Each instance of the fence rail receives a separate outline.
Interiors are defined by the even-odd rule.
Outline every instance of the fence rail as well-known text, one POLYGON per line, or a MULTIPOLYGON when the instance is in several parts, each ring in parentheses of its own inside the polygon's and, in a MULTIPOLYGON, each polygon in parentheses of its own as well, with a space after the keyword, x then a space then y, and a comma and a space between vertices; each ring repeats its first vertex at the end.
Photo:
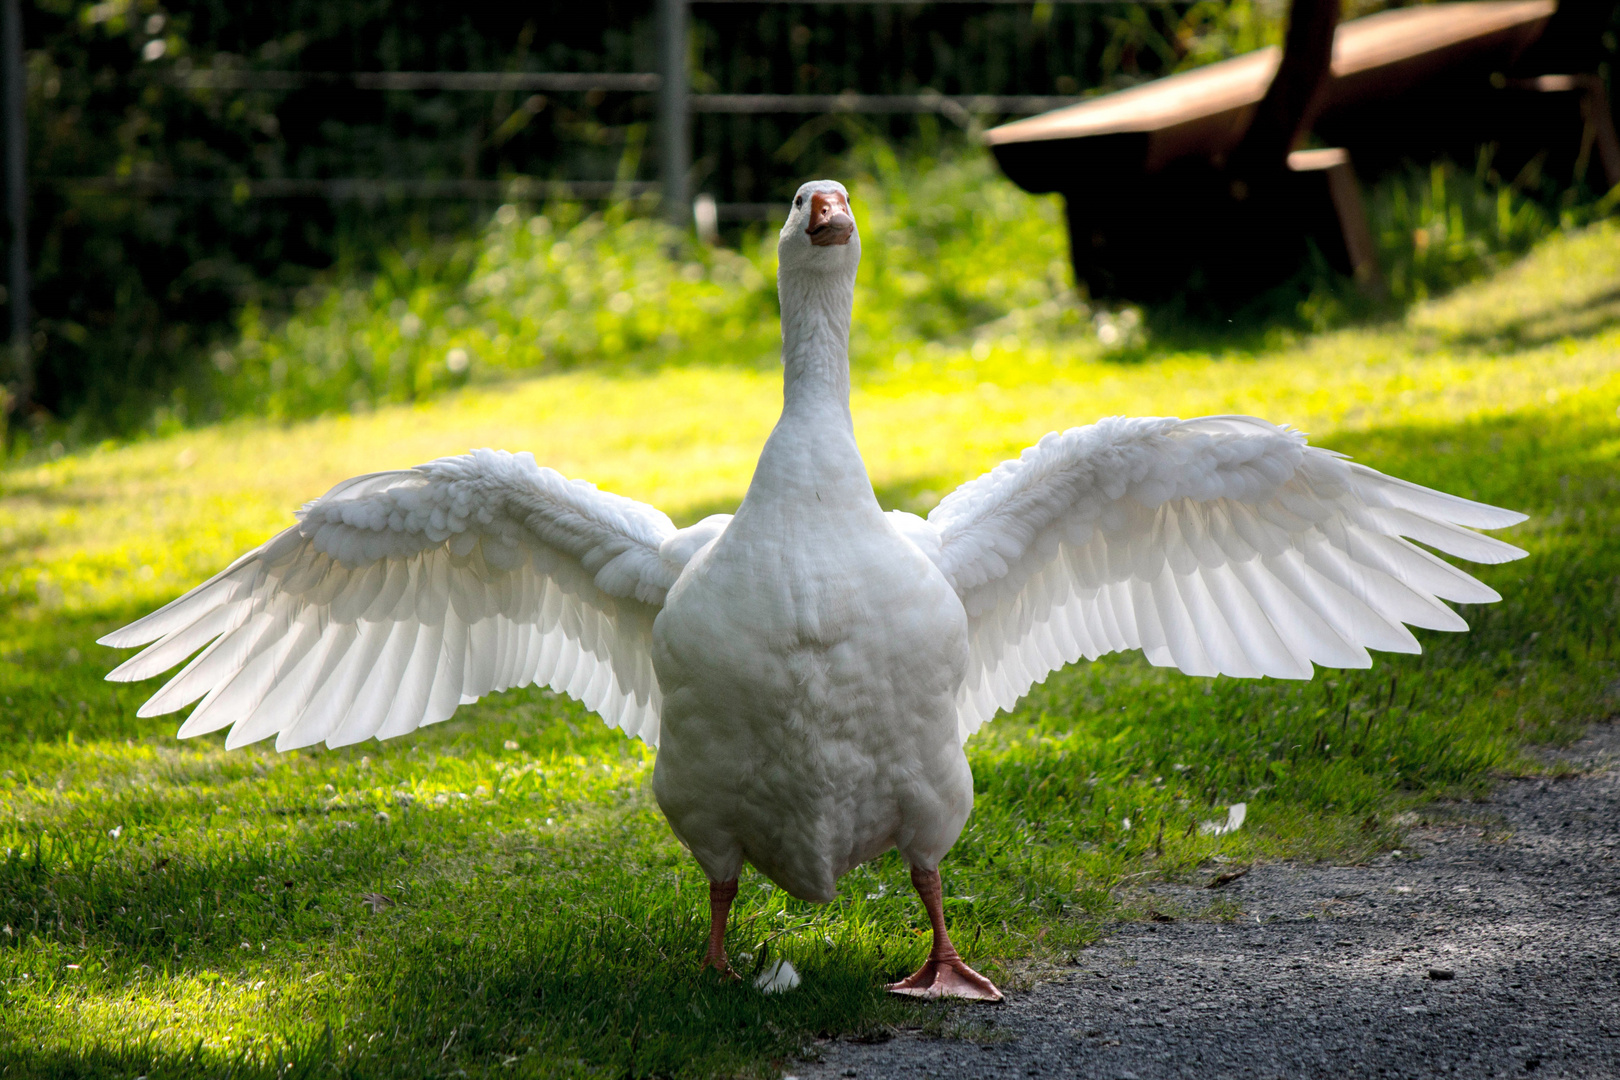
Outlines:
MULTIPOLYGON (((401 197, 423 199, 519 199, 545 196, 596 199, 661 193, 683 222, 688 212, 684 192, 690 114, 766 115, 797 114, 942 115, 965 128, 978 115, 1025 115, 1049 111, 1084 100, 1077 96, 1035 95, 946 95, 926 89, 908 95, 871 95, 849 90, 836 94, 672 94, 682 113, 675 135, 683 145, 672 149, 663 139, 660 181, 551 180, 528 176, 499 179, 332 178, 274 178, 191 180, 165 177, 47 177, 48 182, 81 189, 201 199, 317 198, 372 201, 401 197), (682 181, 671 185, 672 174, 682 181)), ((160 81, 186 89, 287 92, 312 87, 335 86, 374 91, 492 92, 512 91, 658 93, 666 81, 661 73, 483 72, 312 72, 210 68, 166 71, 160 81)), ((768 204, 736 204, 737 210, 720 209, 720 220, 754 220, 768 204)))
POLYGON ((1077 96, 993 95, 945 95, 927 91, 909 95, 869 95, 847 91, 837 94, 811 95, 775 94, 695 94, 688 97, 690 111, 696 113, 740 114, 803 113, 925 114, 938 113, 962 115, 985 114, 1034 114, 1076 103, 1083 99, 1077 96))
POLYGON ((371 72, 304 72, 212 68, 170 71, 161 78, 168 84, 188 89, 288 91, 321 86, 350 86, 357 89, 387 91, 494 92, 508 91, 653 93, 659 89, 662 81, 658 73, 487 72, 442 72, 420 71, 371 72))
POLYGON ((80 190, 165 196, 185 199, 320 198, 341 201, 377 202, 392 198, 437 199, 531 200, 545 198, 600 199, 634 197, 659 193, 661 184, 651 181, 568 181, 521 175, 502 179, 433 179, 341 178, 319 179, 295 178, 198 180, 161 177, 136 177, 46 178, 46 182, 80 190))

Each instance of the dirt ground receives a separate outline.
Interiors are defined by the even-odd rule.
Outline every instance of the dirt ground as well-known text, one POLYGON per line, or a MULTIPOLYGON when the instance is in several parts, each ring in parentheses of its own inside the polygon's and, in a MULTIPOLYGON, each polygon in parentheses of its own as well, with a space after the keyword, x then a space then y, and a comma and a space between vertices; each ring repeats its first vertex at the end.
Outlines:
MULTIPOLYGON (((1148 1080, 1165 1077, 1542 1077, 1620 1078, 1620 726, 1609 723, 1558 755, 1580 770, 1572 778, 1506 781, 1488 803, 1432 807, 1400 850, 1362 866, 1264 865, 1224 888, 1241 913, 1232 920, 1120 924, 1061 977, 995 1006, 958 1007, 952 1019, 965 1038, 937 1039, 903 1031, 881 1044, 828 1041, 817 1046, 822 1060, 789 1069, 798 1079, 1051 1076, 1148 1080)), ((1210 894, 1190 886, 1157 888, 1169 908, 1202 909, 1210 894)))

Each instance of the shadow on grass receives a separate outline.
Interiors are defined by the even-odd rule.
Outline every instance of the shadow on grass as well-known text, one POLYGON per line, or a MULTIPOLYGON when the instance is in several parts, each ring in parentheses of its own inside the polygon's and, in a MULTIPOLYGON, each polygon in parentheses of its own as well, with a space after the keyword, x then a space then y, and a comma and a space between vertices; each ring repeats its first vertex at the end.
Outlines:
POLYGON ((1142 310, 1146 334, 1141 341, 1104 354, 1113 363, 1134 364, 1185 351, 1226 356, 1259 356, 1270 353, 1300 334, 1354 327, 1371 330, 1404 325, 1458 349, 1485 350, 1505 358, 1559 341, 1591 338, 1620 327, 1620 290, 1612 286, 1612 275, 1595 271, 1577 276, 1560 289, 1539 282, 1517 290, 1511 286, 1528 278, 1534 282, 1543 269, 1562 282, 1562 267, 1545 252, 1531 252, 1502 273, 1497 283, 1456 296, 1461 283, 1435 288, 1428 298, 1407 301, 1365 294, 1353 282, 1332 272, 1324 263, 1307 266, 1294 277, 1233 308, 1214 305, 1192 290, 1142 310), (1457 329, 1445 325, 1447 314, 1460 303, 1470 314, 1457 329))
MULTIPOLYGON (((1551 299, 1539 308, 1503 320, 1483 320, 1491 324, 1488 329, 1458 332, 1441 329, 1437 332, 1448 344, 1468 348, 1490 349, 1494 353, 1509 355, 1538 348, 1563 340, 1589 338, 1620 327, 1620 288, 1614 288, 1581 299, 1559 298, 1556 303, 1551 299)), ((1429 329, 1419 320, 1419 329, 1429 329)))
POLYGON ((1238 303, 1218 302, 1194 286, 1167 300, 1142 307, 1145 336, 1138 342, 1105 354, 1113 363, 1136 364, 1179 352, 1215 353, 1224 356, 1263 355, 1299 334, 1348 327, 1374 328, 1401 322, 1410 305, 1388 297, 1367 295, 1353 281, 1333 271, 1314 248, 1306 265, 1286 280, 1238 303))

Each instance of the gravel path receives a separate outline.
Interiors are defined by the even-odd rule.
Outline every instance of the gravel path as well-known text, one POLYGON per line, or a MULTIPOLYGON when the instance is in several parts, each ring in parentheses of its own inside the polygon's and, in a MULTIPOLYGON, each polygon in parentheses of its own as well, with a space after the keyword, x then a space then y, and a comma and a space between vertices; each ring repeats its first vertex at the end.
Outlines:
MULTIPOLYGON (((1404 851, 1359 867, 1265 865, 1225 888, 1242 913, 1232 921, 1124 924, 1083 954, 1064 977, 1010 997, 1006 1006, 958 1008, 970 1038, 930 1039, 906 1031, 881 1044, 822 1043, 822 1060, 789 1070, 801 1080, 844 1078, 1068 1076, 1152 1080, 1163 1077, 1555 1076, 1620 1078, 1620 727, 1611 723, 1560 755, 1583 770, 1578 778, 1505 782, 1490 803, 1433 808, 1409 834, 1404 851)), ((1157 894, 1197 911, 1211 894, 1191 888, 1160 887, 1157 894)))

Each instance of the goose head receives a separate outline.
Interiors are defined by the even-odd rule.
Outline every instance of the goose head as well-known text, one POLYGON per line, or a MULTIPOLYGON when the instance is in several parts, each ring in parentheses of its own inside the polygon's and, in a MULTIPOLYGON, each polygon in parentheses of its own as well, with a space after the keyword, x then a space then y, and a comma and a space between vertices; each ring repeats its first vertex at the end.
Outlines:
POLYGON ((783 273, 824 274, 853 274, 860 258, 860 240, 846 190, 843 185, 831 180, 807 182, 798 189, 779 239, 779 265, 783 273))

